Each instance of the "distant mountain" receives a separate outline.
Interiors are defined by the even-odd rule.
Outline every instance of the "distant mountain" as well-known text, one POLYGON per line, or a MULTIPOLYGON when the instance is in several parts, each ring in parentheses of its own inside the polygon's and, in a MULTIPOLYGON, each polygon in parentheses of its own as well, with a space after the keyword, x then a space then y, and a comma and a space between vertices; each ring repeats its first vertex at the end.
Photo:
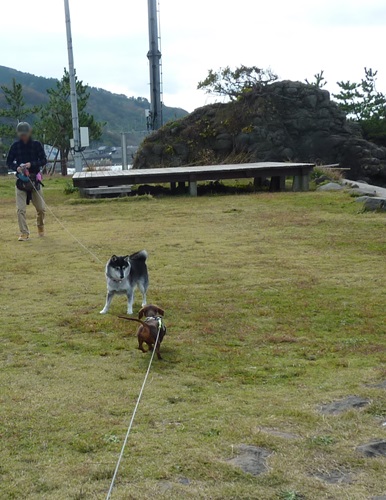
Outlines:
MULTIPOLYGON (((89 87, 90 97, 87 111, 92 114, 99 121, 106 122, 102 142, 107 145, 120 145, 120 135, 122 131, 128 132, 128 142, 135 145, 139 144, 145 135, 146 127, 145 110, 150 108, 149 101, 145 98, 138 98, 115 94, 100 88, 89 87)), ((46 90, 56 85, 56 79, 40 77, 31 74, 0 66, 0 85, 10 85, 13 78, 23 85, 25 98, 27 105, 44 105, 48 99, 46 90)), ((183 109, 164 106, 164 122, 174 120, 185 116, 189 113, 183 109)), ((0 107, 4 101, 0 92, 0 107)))

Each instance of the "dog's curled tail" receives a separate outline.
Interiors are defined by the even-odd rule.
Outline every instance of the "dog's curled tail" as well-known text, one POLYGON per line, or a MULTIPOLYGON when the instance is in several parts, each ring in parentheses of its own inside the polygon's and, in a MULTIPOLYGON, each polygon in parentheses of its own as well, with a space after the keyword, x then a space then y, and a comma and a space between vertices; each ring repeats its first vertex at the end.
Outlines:
POLYGON ((131 255, 130 256, 130 260, 142 260, 146 261, 148 257, 148 254, 146 250, 142 250, 142 251, 137 252, 131 255))
POLYGON ((124 319, 125 320, 139 323, 143 325, 144 326, 148 326, 144 321, 134 318, 128 318, 124 316, 119 316, 120 319, 124 319))

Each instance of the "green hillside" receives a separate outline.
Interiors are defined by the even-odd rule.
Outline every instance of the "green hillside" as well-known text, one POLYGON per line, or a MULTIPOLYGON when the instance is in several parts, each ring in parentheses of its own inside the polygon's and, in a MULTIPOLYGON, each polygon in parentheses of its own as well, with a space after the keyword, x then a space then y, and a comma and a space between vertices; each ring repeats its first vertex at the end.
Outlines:
MULTIPOLYGON (((98 121, 107 122, 102 140, 105 144, 120 145, 120 133, 124 131, 129 133, 129 141, 134 144, 138 144, 142 140, 146 127, 145 110, 149 108, 149 102, 146 98, 138 97, 138 98, 115 94, 99 88, 90 87, 90 98, 88 108, 88 112, 92 113, 98 121)), ((9 85, 14 77, 23 86, 27 105, 42 105, 48 101, 47 97, 46 90, 55 85, 56 79, 40 77, 31 74, 22 72, 2 66, 0 66, 0 85, 9 85)), ((180 108, 173 108, 164 106, 164 115, 165 121, 173 120, 184 116, 188 113, 180 108)), ((0 93, 0 107, 3 103, 3 97, 0 93)))

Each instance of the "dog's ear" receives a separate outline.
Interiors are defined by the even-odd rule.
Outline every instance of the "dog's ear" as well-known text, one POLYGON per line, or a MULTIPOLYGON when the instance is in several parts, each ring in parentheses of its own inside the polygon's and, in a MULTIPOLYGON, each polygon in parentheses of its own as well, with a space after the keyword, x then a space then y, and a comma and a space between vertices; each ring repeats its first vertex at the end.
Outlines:
POLYGON ((119 258, 115 255, 113 255, 111 259, 112 262, 116 262, 118 259, 119 258))
POLYGON ((156 307, 156 311, 159 315, 164 316, 165 312, 164 310, 157 306, 156 307))
POLYGON ((130 258, 128 255, 123 258, 125 262, 126 261, 128 263, 130 263, 130 258))
POLYGON ((138 315, 138 319, 141 319, 145 316, 147 309, 146 305, 145 307, 144 307, 139 311, 138 315))

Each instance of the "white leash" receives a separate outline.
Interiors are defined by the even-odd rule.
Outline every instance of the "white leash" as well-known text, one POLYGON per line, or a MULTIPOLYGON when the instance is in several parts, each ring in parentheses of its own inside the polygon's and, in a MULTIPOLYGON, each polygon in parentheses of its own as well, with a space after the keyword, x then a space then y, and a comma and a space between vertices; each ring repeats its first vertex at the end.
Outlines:
POLYGON ((103 265, 103 263, 99 257, 88 248, 74 235, 67 228, 59 219, 52 210, 47 204, 42 196, 39 191, 31 180, 30 179, 31 185, 32 183, 33 188, 44 204, 44 205, 56 221, 62 228, 65 231, 87 252, 92 256, 93 256, 96 261, 103 265))
POLYGON ((114 472, 113 476, 107 496, 105 500, 110 500, 120 465, 123 457, 124 451, 130 435, 136 414, 144 391, 151 368, 154 357, 158 343, 162 325, 160 323, 158 330, 156 341, 154 347, 147 371, 138 397, 128 428, 121 450, 114 472))
MULTIPOLYGON (((140 392, 130 421, 116 466, 114 472, 106 500, 110 500, 120 466, 128 440, 131 432, 136 414, 148 379, 158 343, 162 326, 162 324, 159 324, 158 332, 150 360, 140 392)), ((57 222, 80 246, 96 259, 99 263, 103 264, 103 262, 74 235, 73 235, 59 219, 52 210, 46 203, 44 199, 41 195, 32 181, 30 181, 35 191, 41 199, 48 210, 57 222)))

